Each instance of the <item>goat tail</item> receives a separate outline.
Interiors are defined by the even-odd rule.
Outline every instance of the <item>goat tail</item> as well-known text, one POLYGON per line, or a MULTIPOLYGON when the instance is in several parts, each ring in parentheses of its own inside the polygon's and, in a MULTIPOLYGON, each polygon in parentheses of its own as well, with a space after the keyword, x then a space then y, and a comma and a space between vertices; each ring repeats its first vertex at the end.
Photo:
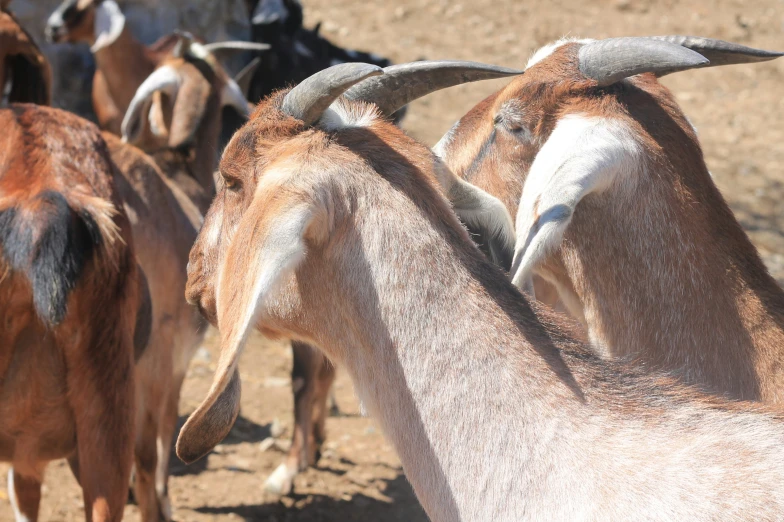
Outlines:
MULTIPOLYGON (((85 267, 102 244, 113 241, 117 229, 105 226, 106 219, 114 226, 110 216, 96 215, 93 208, 74 208, 60 191, 46 190, 29 199, 20 205, 0 210, 0 256, 12 271, 25 275, 31 287, 33 307, 40 318, 47 326, 52 327, 62 322, 67 314, 68 298, 82 277, 85 267)), ((110 203, 99 200, 106 205, 113 209, 110 203)), ((100 198, 88 198, 95 201, 100 198)))

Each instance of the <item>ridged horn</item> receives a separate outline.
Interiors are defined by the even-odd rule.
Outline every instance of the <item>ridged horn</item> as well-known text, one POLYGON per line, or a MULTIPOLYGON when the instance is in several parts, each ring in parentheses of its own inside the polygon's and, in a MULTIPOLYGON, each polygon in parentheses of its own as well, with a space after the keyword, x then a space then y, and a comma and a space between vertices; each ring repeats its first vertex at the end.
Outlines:
POLYGON ((710 60, 710 67, 724 65, 761 62, 775 59, 784 56, 784 53, 753 48, 717 39, 679 35, 652 36, 651 39, 677 44, 697 52, 710 60))
POLYGON ((494 79, 522 74, 523 71, 475 62, 451 60, 413 62, 385 67, 383 75, 366 80, 348 90, 345 94, 347 98, 375 104, 383 115, 390 116, 396 111, 416 99, 436 91, 460 84, 483 80, 494 79))
POLYGON ((639 74, 651 72, 658 76, 708 65, 710 61, 700 54, 678 44, 644 37, 622 37, 595 41, 584 45, 578 50, 579 69, 586 77, 596 80, 599 86, 611 85, 625 78, 639 74))
POLYGON ((348 89, 357 83, 372 76, 383 75, 383 70, 379 67, 374 65, 362 63, 342 63, 318 72, 303 81, 292 89, 285 97, 282 104, 282 112, 302 121, 307 125, 312 125, 317 122, 327 108, 348 89))

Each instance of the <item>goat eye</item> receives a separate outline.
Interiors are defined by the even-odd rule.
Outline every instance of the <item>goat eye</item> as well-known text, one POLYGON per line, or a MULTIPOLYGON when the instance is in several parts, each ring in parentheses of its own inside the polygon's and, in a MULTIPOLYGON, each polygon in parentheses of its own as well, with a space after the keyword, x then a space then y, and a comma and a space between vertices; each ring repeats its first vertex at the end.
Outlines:
POLYGON ((225 187, 230 190, 235 191, 239 189, 240 188, 240 184, 238 180, 234 178, 223 176, 223 179, 225 187))

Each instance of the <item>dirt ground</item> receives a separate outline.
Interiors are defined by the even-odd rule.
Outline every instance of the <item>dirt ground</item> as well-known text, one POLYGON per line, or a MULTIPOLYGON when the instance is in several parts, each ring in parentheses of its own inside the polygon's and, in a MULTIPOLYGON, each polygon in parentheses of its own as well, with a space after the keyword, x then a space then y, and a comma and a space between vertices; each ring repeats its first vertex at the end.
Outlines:
MULTIPOLYGON (((283 456, 277 445, 263 452, 259 444, 273 434, 284 447, 293 424, 289 374, 292 356, 287 346, 255 337, 246 349, 242 362, 243 382, 242 416, 229 438, 204 460, 188 468, 172 457, 171 493, 176 521, 268 520, 273 521, 426 521, 404 476, 396 456, 370 418, 361 418, 348 376, 339 373, 335 395, 344 415, 328 419, 329 440, 319 466, 297 477, 294 495, 280 500, 265 496, 261 485, 283 456)), ((342 45, 371 50, 400 62, 420 58, 461 58, 522 68, 535 48, 564 35, 595 37, 681 33, 715 37, 764 48, 784 50, 784 0, 703 0, 699 1, 597 0, 530 2, 519 0, 475 0, 468 2, 441 0, 304 0, 307 25, 322 21, 322 33, 342 45)), ((698 130, 712 175, 780 283, 784 281, 784 59, 768 64, 737 66, 675 74, 665 80, 698 130)), ((413 104, 404 128, 431 146, 470 107, 504 83, 496 80, 437 93, 413 104)), ((48 467, 42 507, 42 521, 83 521, 81 494, 64 461, 48 467)), ((214 331, 193 362, 185 387, 180 409, 183 418, 197 406, 209 387, 216 360, 214 331)), ((0 521, 13 519, 3 480, 0 489, 0 521)), ((140 520, 135 506, 127 505, 126 521, 140 520)), ((0 465, 2 477, 8 468, 0 465)))

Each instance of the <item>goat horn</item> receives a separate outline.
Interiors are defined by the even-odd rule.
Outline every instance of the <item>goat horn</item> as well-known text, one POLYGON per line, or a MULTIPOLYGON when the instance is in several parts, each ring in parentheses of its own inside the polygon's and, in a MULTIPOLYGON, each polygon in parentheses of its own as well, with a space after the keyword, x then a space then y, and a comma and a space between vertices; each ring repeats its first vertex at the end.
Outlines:
POLYGON ((233 79, 228 79, 225 84, 221 93, 221 102, 222 106, 230 106, 236 109, 241 114, 247 117, 250 113, 250 107, 240 86, 233 79))
POLYGON ((364 63, 357 62, 339 64, 323 70, 304 80, 287 94, 282 103, 282 112, 302 121, 307 125, 311 125, 318 121, 326 109, 347 90, 357 83, 369 77, 383 74, 384 72, 380 67, 364 63))
POLYGON ((678 35, 648 37, 652 39, 672 43, 682 46, 697 52, 710 60, 710 66, 726 65, 767 61, 784 56, 784 53, 753 48, 717 39, 678 35))
POLYGON ((583 45, 578 51, 579 69, 586 77, 596 80, 599 86, 607 86, 634 75, 651 72, 659 76, 679 71, 705 66, 709 64, 709 60, 700 54, 678 44, 641 37, 622 37, 596 41, 583 45))
POLYGON ((256 57, 243 68, 234 78, 235 81, 244 95, 247 97, 252 79, 261 63, 261 57, 256 57))
POLYGON ((271 46, 267 44, 261 43, 241 41, 225 41, 206 44, 202 45, 207 51, 213 54, 246 51, 253 51, 260 52, 270 50, 271 46))
POLYGON ((383 76, 366 80, 348 90, 345 94, 347 98, 375 104, 383 115, 390 116, 396 111, 416 99, 436 91, 464 83, 520 75, 523 71, 475 62, 451 60, 440 60, 438 61, 419 61, 385 67, 383 76))

